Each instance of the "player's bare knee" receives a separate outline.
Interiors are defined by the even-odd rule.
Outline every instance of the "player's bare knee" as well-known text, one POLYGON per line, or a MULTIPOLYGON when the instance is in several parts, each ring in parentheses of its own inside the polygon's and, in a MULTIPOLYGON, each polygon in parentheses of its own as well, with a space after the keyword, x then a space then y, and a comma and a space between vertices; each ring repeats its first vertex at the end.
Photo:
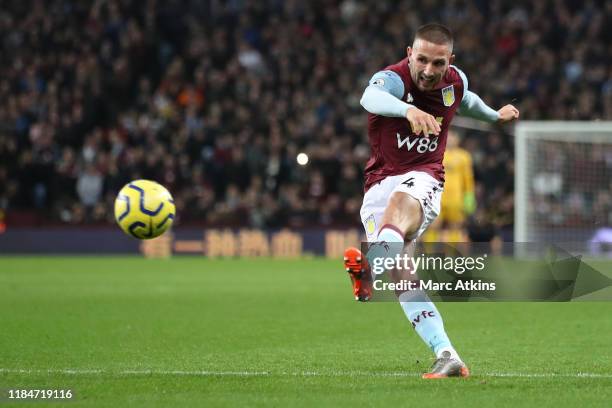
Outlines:
POLYGON ((407 207, 407 213, 409 220, 408 224, 406 228, 406 236, 411 236, 415 234, 419 229, 422 223, 423 216, 421 208, 419 201, 414 198, 409 196, 409 203, 407 207))
POLYGON ((418 229, 422 222, 422 213, 420 203, 415 198, 404 192, 395 192, 391 194, 388 202, 383 223, 389 223, 394 225, 404 232, 408 236, 413 235, 418 229))

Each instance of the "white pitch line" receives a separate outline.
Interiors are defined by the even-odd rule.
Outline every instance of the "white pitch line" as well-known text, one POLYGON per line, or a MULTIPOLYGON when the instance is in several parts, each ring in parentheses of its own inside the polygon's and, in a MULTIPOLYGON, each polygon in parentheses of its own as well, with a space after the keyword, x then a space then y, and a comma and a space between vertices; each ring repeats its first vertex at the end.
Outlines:
POLYGON ((80 375, 101 374, 105 372, 103 370, 91 369, 14 369, 0 368, 0 373, 30 374, 61 374, 80 375))
POLYGON ((553 378, 557 377, 566 378, 612 378, 612 374, 604 373, 589 373, 580 372, 576 373, 483 373, 482 375, 486 376, 499 377, 511 377, 518 378, 516 377, 539 378, 553 378))
MULTIPOLYGON (((123 370, 116 373, 119 375, 134 375, 134 376, 151 375, 186 376, 268 376, 272 373, 261 371, 255 371, 251 372, 247 371, 196 371, 174 370, 167 371, 163 370, 123 370)), ((109 374, 113 374, 113 372, 105 372, 109 374)))
MULTIPOLYGON (((409 372, 391 372, 357 371, 318 372, 314 371, 292 372, 246 371, 227 371, 185 370, 122 370, 116 371, 97 369, 24 369, 0 368, 0 373, 15 374, 27 374, 40 375, 53 374, 78 375, 140 376, 154 375, 163 376, 196 376, 209 377, 218 376, 241 377, 273 377, 278 376, 313 377, 421 377, 421 373, 409 372)), ((612 373, 588 373, 584 372, 574 373, 540 373, 480 372, 475 374, 479 377, 525 378, 612 378, 612 373)))

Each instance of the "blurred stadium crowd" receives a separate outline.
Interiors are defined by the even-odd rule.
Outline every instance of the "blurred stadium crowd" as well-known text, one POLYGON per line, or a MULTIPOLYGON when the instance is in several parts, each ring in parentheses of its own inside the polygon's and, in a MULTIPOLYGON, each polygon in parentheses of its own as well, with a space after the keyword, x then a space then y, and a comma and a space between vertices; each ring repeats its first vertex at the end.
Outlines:
MULTIPOLYGON (((543 227, 579 227, 585 225, 594 226, 598 228, 612 225, 612 149, 612 145, 589 144, 571 145, 546 141, 537 141, 528 146, 532 175, 531 195, 529 217, 532 224, 543 227), (571 167, 567 165, 568 161, 572 163, 571 167)), ((554 231, 558 236, 560 231, 554 231)))
MULTIPOLYGON (((5 0, 0 13, 0 207, 17 223, 94 223, 111 219, 114 196, 123 184, 135 178, 153 179, 165 184, 174 195, 181 222, 262 227, 332 225, 359 225, 358 213, 362 197, 362 168, 367 158, 366 115, 358 101, 372 73, 402 58, 416 28, 427 21, 440 21, 455 30, 457 63, 468 75, 470 87, 494 108, 515 100, 523 119, 612 119, 611 29, 603 25, 612 18, 611 1, 492 1, 430 0, 408 1, 304 1, 126 0, 85 2, 73 0, 5 0), (306 152, 310 160, 304 167, 295 162, 298 152, 306 152)), ((514 162, 511 137, 497 130, 490 132, 467 131, 462 145, 473 153, 480 214, 502 228, 512 223, 514 162)))

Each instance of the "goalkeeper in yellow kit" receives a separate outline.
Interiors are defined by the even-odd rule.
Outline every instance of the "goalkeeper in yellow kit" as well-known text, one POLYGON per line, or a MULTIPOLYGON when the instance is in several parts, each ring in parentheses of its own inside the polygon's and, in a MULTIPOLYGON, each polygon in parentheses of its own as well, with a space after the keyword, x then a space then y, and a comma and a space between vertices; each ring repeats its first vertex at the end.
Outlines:
POLYGON ((475 211, 476 205, 474 190, 474 179, 471 154, 459 146, 460 140, 456 132, 451 129, 448 133, 447 146, 443 161, 445 176, 444 191, 442 195, 440 216, 425 234, 424 238, 425 242, 464 242, 468 239, 465 230, 465 219, 475 211))

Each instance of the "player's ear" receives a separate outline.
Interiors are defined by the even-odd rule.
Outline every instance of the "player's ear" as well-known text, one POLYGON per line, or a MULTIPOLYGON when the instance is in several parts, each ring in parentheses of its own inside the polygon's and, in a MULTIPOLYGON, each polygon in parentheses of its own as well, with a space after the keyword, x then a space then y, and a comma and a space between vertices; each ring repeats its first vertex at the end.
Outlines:
POLYGON ((449 64, 453 64, 455 60, 455 54, 452 54, 449 59, 449 64))
POLYGON ((412 48, 409 46, 408 45, 406 49, 407 55, 407 57, 410 58, 412 54, 412 48))

